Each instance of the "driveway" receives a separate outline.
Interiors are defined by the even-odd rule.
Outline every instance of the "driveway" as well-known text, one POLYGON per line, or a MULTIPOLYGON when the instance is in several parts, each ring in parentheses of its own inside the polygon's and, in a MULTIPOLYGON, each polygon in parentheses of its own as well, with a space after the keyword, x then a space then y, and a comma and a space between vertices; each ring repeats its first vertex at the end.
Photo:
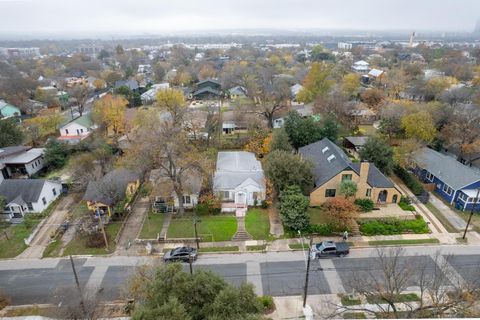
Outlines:
POLYGON ((29 247, 16 258, 41 258, 45 249, 50 243, 50 235, 55 233, 58 228, 65 220, 69 211, 73 204, 78 201, 79 195, 74 193, 70 193, 63 197, 57 205, 56 207, 40 229, 32 241, 29 247))
MULTIPOLYGON (((142 228, 144 220, 150 206, 150 202, 148 197, 143 198, 139 198, 135 203, 132 208, 132 210, 128 217, 124 227, 122 231, 117 244, 117 248, 115 254, 122 255, 127 255, 128 251, 127 247, 129 242, 133 244, 135 239, 137 238, 142 228)), ((136 252, 131 253, 136 255, 136 252)))

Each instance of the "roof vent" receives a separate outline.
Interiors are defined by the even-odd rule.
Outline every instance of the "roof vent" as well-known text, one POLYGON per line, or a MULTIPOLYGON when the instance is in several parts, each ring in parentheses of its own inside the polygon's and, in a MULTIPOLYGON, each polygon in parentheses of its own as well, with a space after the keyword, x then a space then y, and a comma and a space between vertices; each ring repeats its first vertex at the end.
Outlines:
POLYGON ((335 159, 335 155, 331 155, 326 159, 330 162, 335 159))
POLYGON ((322 149, 322 153, 324 153, 329 150, 328 146, 327 146, 322 149))

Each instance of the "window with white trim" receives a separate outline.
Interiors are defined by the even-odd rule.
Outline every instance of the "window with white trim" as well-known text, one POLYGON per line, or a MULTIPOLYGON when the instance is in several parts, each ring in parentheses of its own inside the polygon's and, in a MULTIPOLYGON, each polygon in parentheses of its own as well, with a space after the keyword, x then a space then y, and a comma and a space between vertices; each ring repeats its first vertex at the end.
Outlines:
POLYGON ((223 194, 223 199, 230 199, 230 191, 224 191, 223 194))
POLYGON ((446 184, 443 185, 443 190, 442 188, 443 192, 444 192, 450 196, 452 195, 453 191, 453 189, 446 184))
POLYGON ((191 200, 190 196, 183 196, 183 203, 186 204, 190 204, 191 202, 191 200))
POLYGON ((433 181, 434 179, 434 175, 431 173, 427 171, 426 175, 426 179, 430 181, 433 181))
POLYGON ((464 201, 465 202, 467 202, 469 200, 467 196, 468 195, 463 194, 465 193, 460 193, 459 198, 460 199, 464 201))
POLYGON ((366 191, 366 197, 371 197, 372 191, 372 189, 371 188, 367 188, 366 191))

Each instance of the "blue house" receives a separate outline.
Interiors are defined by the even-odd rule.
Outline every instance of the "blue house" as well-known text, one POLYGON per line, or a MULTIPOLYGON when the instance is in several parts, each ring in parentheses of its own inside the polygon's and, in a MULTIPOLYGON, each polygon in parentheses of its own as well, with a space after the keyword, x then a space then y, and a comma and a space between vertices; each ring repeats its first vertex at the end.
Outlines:
MULTIPOLYGON (((460 210, 471 210, 477 193, 477 188, 480 188, 480 172, 459 162, 455 158, 425 147, 415 153, 414 157, 417 167, 414 171, 423 183, 435 184, 435 190, 437 194, 460 210)), ((477 205, 476 211, 480 211, 480 205, 477 205)))

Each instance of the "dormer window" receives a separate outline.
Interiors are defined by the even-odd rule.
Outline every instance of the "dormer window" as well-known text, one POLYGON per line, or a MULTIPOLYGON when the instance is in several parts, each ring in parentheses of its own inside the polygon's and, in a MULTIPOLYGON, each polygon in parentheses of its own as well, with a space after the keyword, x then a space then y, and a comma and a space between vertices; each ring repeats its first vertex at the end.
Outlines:
POLYGON ((333 161, 335 159, 335 155, 331 155, 326 159, 330 162, 333 161))
POLYGON ((326 148, 325 146, 322 150, 322 153, 324 153, 328 151, 329 150, 328 145, 326 148))

